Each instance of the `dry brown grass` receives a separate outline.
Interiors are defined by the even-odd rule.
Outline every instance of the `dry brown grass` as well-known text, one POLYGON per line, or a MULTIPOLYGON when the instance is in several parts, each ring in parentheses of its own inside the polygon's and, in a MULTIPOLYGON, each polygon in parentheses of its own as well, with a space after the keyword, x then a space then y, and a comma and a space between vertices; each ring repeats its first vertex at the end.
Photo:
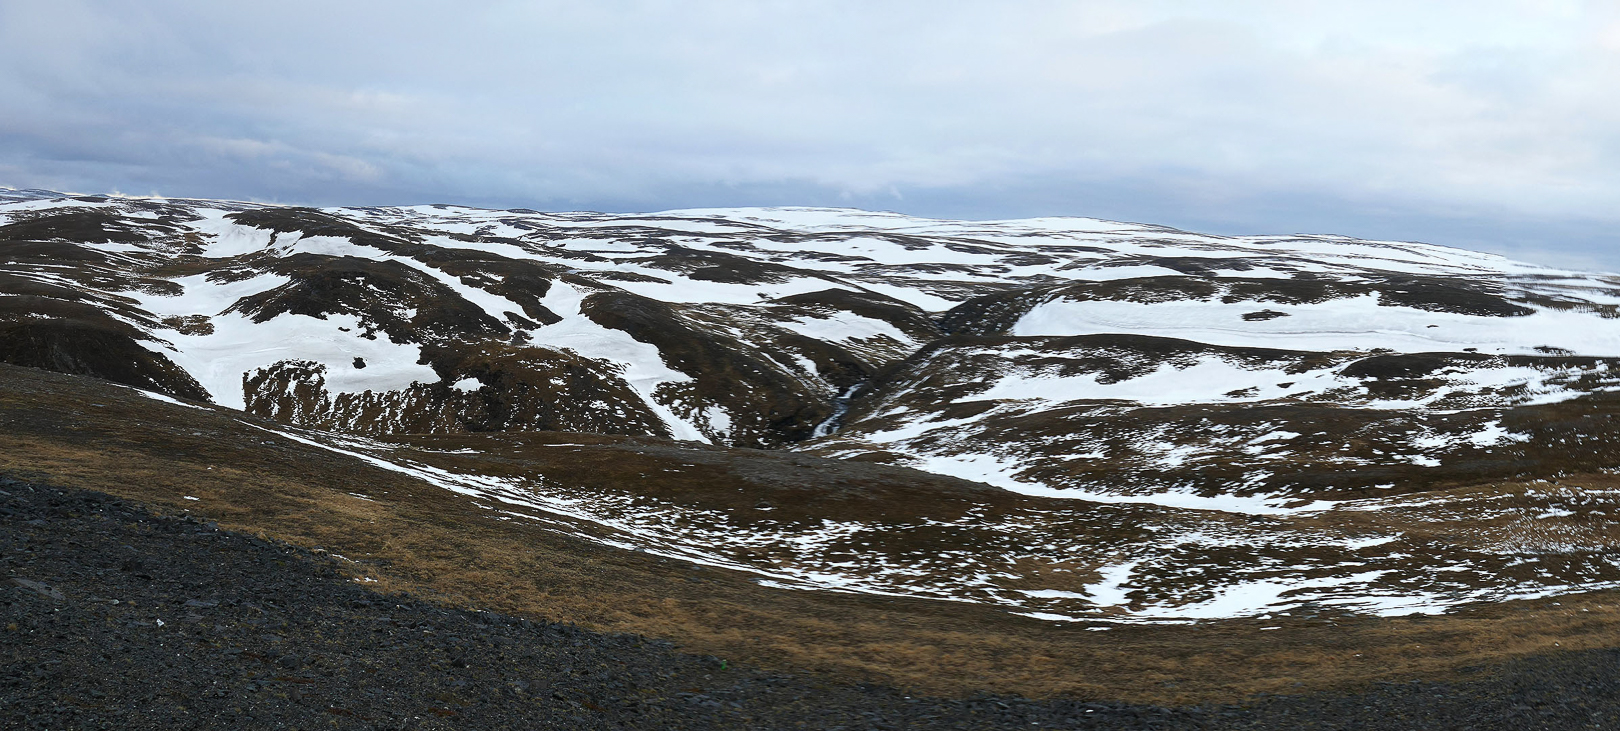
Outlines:
MULTIPOLYGON (((1167 703, 1236 700, 1254 694, 1351 687, 1373 681, 1446 676, 1459 669, 1547 651, 1620 646, 1620 595, 1607 593, 1479 607, 1441 616, 1386 619, 1238 620, 1183 626, 1130 626, 1104 632, 1043 622, 968 604, 762 588, 740 573, 705 569, 556 534, 529 520, 498 521, 467 499, 398 474, 249 428, 223 414, 154 402, 124 388, 37 371, 0 367, 0 473, 107 492, 170 512, 188 511, 232 527, 355 559, 348 569, 383 590, 407 590, 459 604, 674 640, 686 649, 763 667, 886 683, 920 692, 951 694, 984 691, 1167 703)), ((1588 482, 1613 486, 1614 479, 1595 475, 1588 482)))

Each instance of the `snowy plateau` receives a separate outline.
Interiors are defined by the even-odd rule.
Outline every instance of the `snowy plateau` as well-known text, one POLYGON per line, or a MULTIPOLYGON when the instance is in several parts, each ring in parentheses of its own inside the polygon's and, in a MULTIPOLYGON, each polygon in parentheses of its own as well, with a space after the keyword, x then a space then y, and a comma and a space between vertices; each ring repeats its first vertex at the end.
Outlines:
POLYGON ((1554 269, 1441 246, 1323 236, 1217 236, 1084 218, 960 222, 835 208, 710 209, 641 214, 553 213, 437 205, 314 209, 222 201, 71 196, 45 191, 0 191, 0 362, 114 381, 160 399, 226 413, 279 435, 413 476, 486 506, 491 520, 534 520, 614 546, 754 573, 765 586, 926 597, 984 604, 1051 621, 1180 622, 1320 607, 1387 615, 1620 586, 1619 494, 1570 479, 1620 468, 1620 277, 1554 269), (607 448, 639 460, 611 480, 576 467, 607 448))

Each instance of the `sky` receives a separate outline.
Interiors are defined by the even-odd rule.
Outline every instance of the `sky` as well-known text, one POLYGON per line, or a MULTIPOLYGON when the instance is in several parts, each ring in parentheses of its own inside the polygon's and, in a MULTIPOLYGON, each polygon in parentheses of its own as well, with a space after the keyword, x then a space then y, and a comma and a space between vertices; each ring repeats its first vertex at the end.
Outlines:
POLYGON ((1329 233, 1454 245, 1555 265, 1620 270, 1620 3, 1547 0, 1174 1, 734 0, 542 2, 221 2, 3 0, 0 17, 0 186, 81 192, 223 198, 315 205, 448 203, 555 210, 652 211, 691 207, 778 205, 847 206, 963 220, 1086 215, 1226 234, 1329 233))

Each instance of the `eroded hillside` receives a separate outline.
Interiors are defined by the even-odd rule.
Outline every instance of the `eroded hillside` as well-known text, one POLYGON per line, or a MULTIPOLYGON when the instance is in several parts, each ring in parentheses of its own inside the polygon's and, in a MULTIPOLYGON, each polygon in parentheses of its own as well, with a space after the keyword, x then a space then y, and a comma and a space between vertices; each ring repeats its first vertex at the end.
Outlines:
POLYGON ((746 571, 781 585, 968 600, 1050 619, 1164 620, 1251 615, 1308 605, 1390 614, 1607 587, 1620 579, 1609 534, 1612 491, 1559 478, 1618 467, 1615 389, 1620 389, 1620 280, 1435 246, 1318 236, 1222 237, 1089 219, 959 222, 833 209, 723 209, 632 215, 482 210, 448 206, 310 209, 215 201, 73 197, 14 190, 0 204, 0 361, 109 380, 186 401, 209 402, 281 423, 305 438, 487 502, 535 508, 603 541, 746 571), (775 450, 794 470, 761 467, 734 448, 775 450))

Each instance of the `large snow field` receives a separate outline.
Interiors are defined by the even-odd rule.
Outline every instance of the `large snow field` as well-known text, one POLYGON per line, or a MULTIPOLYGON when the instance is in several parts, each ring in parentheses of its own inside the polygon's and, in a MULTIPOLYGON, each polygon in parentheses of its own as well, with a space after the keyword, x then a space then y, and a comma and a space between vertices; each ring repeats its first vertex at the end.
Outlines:
POLYGON ((1515 317, 1478 316, 1378 304, 1377 295, 1368 295, 1295 305, 1269 303, 1190 300, 1156 303, 1052 300, 1036 306, 1019 320, 1010 333, 1021 336, 1062 336, 1100 334, 1137 334, 1181 338, 1213 345, 1327 352, 1335 351, 1458 352, 1470 348, 1490 354, 1537 354, 1539 348, 1557 348, 1584 355, 1605 356, 1620 355, 1620 321, 1580 311, 1543 309, 1531 315, 1515 317), (1245 320, 1241 315, 1263 309, 1279 310, 1289 316, 1263 320, 1245 320))

